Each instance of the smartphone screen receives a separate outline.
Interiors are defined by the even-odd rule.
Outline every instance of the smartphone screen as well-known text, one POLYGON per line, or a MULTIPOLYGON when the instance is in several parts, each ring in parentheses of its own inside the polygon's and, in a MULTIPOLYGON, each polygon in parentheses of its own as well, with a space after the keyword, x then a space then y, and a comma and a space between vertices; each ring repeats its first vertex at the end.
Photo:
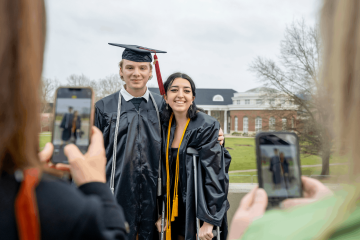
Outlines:
POLYGON ((262 133, 257 136, 257 155, 258 172, 259 186, 265 190, 269 198, 276 198, 280 199, 289 198, 297 198, 302 196, 300 160, 299 157, 298 140, 296 135, 292 133, 262 133))
POLYGON ((54 146, 54 150, 52 158, 52 163, 68 163, 67 158, 64 153, 64 147, 68 144, 75 144, 82 153, 86 153, 90 142, 89 136, 90 136, 91 125, 92 91, 90 88, 59 88, 56 93, 55 108, 53 127, 52 142, 54 146))

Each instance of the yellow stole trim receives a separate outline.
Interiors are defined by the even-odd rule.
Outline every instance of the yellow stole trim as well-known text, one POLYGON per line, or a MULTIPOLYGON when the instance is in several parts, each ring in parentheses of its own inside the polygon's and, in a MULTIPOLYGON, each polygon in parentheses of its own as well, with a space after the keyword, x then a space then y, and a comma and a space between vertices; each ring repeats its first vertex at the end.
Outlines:
POLYGON ((178 215, 178 192, 179 170, 179 153, 181 145, 188 125, 190 121, 190 118, 188 118, 187 122, 185 127, 179 144, 176 161, 175 178, 174 188, 173 205, 172 210, 170 215, 170 211, 171 206, 170 201, 170 179, 169 158, 169 146, 171 129, 171 125, 173 117, 173 112, 169 120, 168 133, 167 137, 166 160, 167 182, 167 190, 166 188, 167 196, 166 218, 167 220, 166 239, 169 240, 171 239, 171 221, 175 221, 175 217, 179 216, 178 215))

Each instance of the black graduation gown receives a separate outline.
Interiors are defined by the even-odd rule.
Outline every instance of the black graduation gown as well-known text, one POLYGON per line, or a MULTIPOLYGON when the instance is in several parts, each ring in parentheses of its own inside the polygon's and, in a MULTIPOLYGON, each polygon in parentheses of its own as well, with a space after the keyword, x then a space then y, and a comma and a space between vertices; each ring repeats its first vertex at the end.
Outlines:
MULTIPOLYGON (((126 228, 124 215, 122 210, 115 201, 109 189, 104 183, 96 182, 87 183, 77 188, 76 188, 68 182, 44 173, 40 181, 35 190, 40 228, 41 239, 45 240, 49 239, 54 240, 85 240, 94 239, 109 240, 114 239, 123 240, 127 239, 126 234, 126 228)), ((20 185, 15 179, 14 175, 3 172, 0 176, 0 239, 5 240, 15 240, 19 239, 14 204, 20 185)))
MULTIPOLYGON (((130 228, 129 239, 134 239, 137 232, 139 235, 139 239, 152 239, 155 223, 157 219, 156 208, 157 184, 159 161, 161 150, 161 135, 159 131, 159 124, 156 111, 151 98, 142 101, 138 112, 131 101, 127 102, 122 96, 121 107, 121 111, 117 143, 117 152, 114 195, 118 202, 124 209, 125 217, 129 224, 130 228)), ((95 124, 103 133, 105 147, 107 159, 106 174, 108 184, 111 173, 113 152, 114 136, 117 114, 119 91, 102 99, 96 103, 95 110, 95 124)), ((159 94, 152 93, 160 112, 164 102, 163 98, 159 94)))
MULTIPOLYGON (((228 171, 231 161, 231 157, 227 150, 218 143, 218 137, 220 126, 219 122, 215 119, 200 111, 196 118, 191 120, 187 128, 179 153, 179 178, 181 190, 182 196, 186 209, 185 240, 196 239, 196 216, 202 221, 210 223, 216 226, 220 226, 221 235, 221 239, 226 239, 228 231, 227 212, 230 206, 227 198, 229 186, 229 180, 228 171), (198 150, 200 161, 197 162, 198 186, 198 193, 197 214, 195 217, 195 206, 193 160, 192 155, 186 154, 186 150, 189 146, 198 150)), ((162 192, 166 200, 166 150, 168 126, 168 121, 162 127, 163 144, 162 155, 162 192)), ((171 129, 170 142, 169 144, 170 148, 174 136, 175 128, 175 119, 174 117, 171 129)), ((172 183, 175 176, 170 176, 172 183)))
POLYGON ((71 136, 71 132, 73 119, 73 114, 71 113, 66 113, 64 116, 60 125, 60 129, 61 128, 63 129, 62 134, 62 139, 63 141, 67 141, 69 140, 71 136))

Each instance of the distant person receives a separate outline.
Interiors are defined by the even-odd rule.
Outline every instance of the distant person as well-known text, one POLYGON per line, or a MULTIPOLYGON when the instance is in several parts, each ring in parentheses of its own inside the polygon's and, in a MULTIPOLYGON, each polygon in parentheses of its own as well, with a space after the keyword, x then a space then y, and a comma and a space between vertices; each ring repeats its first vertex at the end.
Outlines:
MULTIPOLYGON (((349 156, 348 185, 341 184, 341 190, 332 195, 329 189, 317 180, 302 176, 304 198, 284 200, 281 207, 289 209, 285 211, 273 210, 265 213, 267 202, 267 195, 263 189, 255 189, 243 198, 237 211, 234 216, 230 233, 229 240, 238 239, 246 240, 289 239, 293 240, 314 239, 346 240, 359 239, 360 233, 360 148, 359 144, 360 126, 359 122, 360 112, 360 0, 326 0, 323 5, 321 17, 321 23, 322 37, 321 42, 323 52, 321 62, 323 69, 321 77, 315 90, 327 90, 326 102, 330 102, 333 109, 334 124, 332 129, 336 135, 334 139, 343 156, 349 156)), ((315 96, 321 96, 321 92, 315 96)))
POLYGON ((71 132, 72 136, 74 139, 73 143, 77 144, 76 143, 77 139, 80 138, 81 138, 81 118, 78 113, 78 111, 74 111, 73 119, 72 124, 71 132))
POLYGON ((285 184, 286 188, 290 187, 289 186, 289 162, 287 158, 285 156, 283 152, 280 152, 279 157, 280 157, 281 167, 282 169, 283 177, 285 184))
POLYGON ((274 153, 273 157, 271 157, 270 161, 270 165, 269 169, 272 173, 272 177, 273 183, 274 184, 273 188, 278 188, 279 184, 281 184, 282 180, 282 168, 280 160, 278 153, 278 149, 274 148, 274 153))
POLYGON ((62 146, 64 142, 67 143, 70 139, 72 135, 72 131, 73 123, 74 116, 72 112, 73 111, 73 107, 69 106, 71 107, 68 107, 68 113, 65 113, 63 117, 61 122, 60 127, 62 130, 61 144, 62 146))
POLYGON ((126 229, 124 215, 121 208, 116 202, 106 184, 105 169, 106 159, 101 132, 94 126, 92 130, 91 143, 87 152, 84 156, 75 145, 69 145, 64 148, 69 161, 71 174, 77 188, 52 174, 56 171, 57 175, 63 173, 49 168, 47 164, 53 152, 53 146, 50 142, 45 146, 44 150, 38 154, 40 125, 39 92, 41 81, 45 40, 45 8, 43 0, 9 0, 0 2, 0 111, 0 180, 0 240, 80 240, 97 239, 108 240, 113 239, 126 240, 126 229))

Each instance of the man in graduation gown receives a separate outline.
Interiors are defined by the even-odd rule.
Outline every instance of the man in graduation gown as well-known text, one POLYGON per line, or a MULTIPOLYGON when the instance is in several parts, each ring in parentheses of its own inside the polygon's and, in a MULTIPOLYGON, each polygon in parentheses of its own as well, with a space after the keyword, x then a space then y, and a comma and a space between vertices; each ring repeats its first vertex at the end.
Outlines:
MULTIPOLYGON (((125 46, 120 66, 120 74, 121 78, 126 84, 120 91, 106 97, 97 102, 95 106, 95 124, 103 133, 107 159, 106 173, 107 181, 110 185, 114 184, 114 195, 118 202, 124 209, 125 216, 130 228, 129 239, 135 239, 137 235, 139 239, 151 239, 154 231, 154 224, 157 218, 156 205, 158 176, 158 172, 161 150, 161 135, 158 114, 157 110, 161 111, 164 100, 160 95, 154 93, 150 93, 145 85, 152 76, 152 68, 151 64, 152 58, 150 52, 138 51, 131 46, 125 46), (117 131, 116 145, 114 150, 114 138, 117 131), (117 128, 117 114, 120 109, 118 125, 117 128), (119 96, 121 99, 121 104, 119 104, 119 96)), ((115 44, 115 46, 124 46, 115 44)), ((163 51, 153 50, 159 52, 163 51)))
POLYGON ((275 148, 274 151, 274 155, 270 160, 270 165, 269 169, 272 173, 273 175, 272 177, 274 185, 277 187, 281 184, 282 175, 281 172, 281 164, 280 159, 278 155, 278 149, 275 148))
POLYGON ((60 127, 62 130, 62 145, 64 141, 65 142, 69 141, 71 137, 71 133, 73 118, 73 112, 72 114, 73 107, 70 106, 68 110, 69 110, 69 112, 64 114, 63 118, 61 122, 60 127))

